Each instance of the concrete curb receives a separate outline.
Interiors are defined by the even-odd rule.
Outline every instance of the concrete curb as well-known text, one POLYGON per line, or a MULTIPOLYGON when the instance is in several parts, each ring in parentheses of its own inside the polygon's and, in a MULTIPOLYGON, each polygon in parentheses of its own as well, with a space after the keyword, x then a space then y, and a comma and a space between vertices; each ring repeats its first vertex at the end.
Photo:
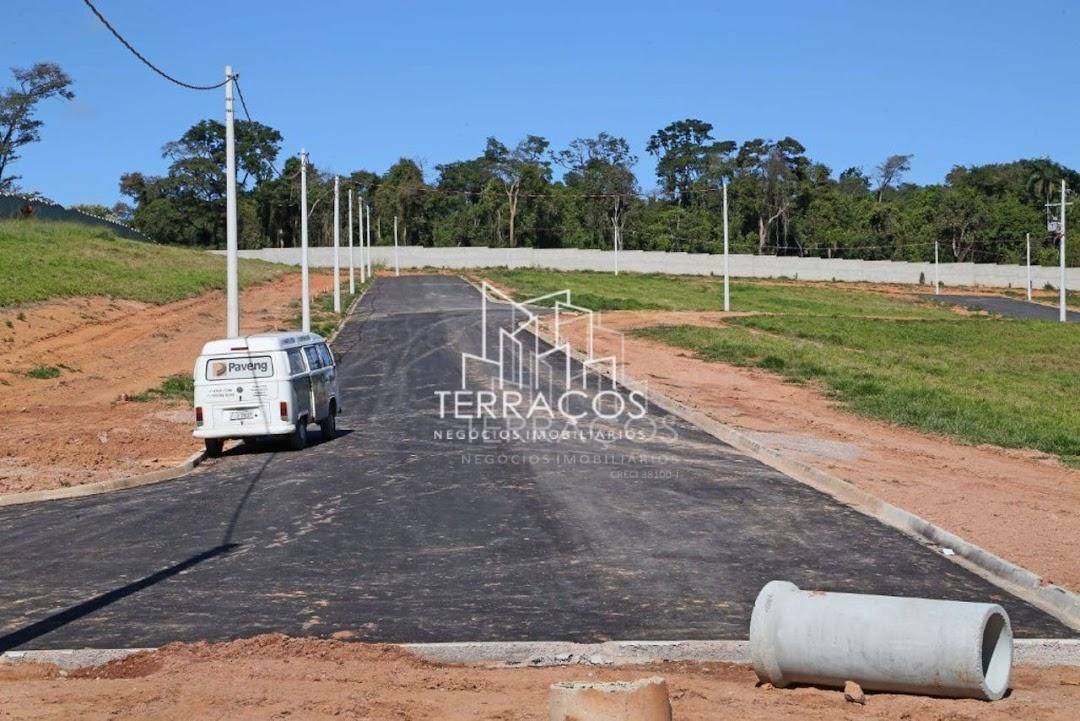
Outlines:
MULTIPOLYGON (((592 644, 564 642, 467 642, 398 644, 403 648, 433 663, 500 667, 589 666, 618 666, 676 662, 728 663, 749 666, 751 662, 749 640, 683 640, 679 641, 614 641, 592 644)), ((129 648, 125 649, 75 649, 10 651, 0 654, 0 663, 53 663, 61 668, 70 669, 94 666, 154 648, 129 648)), ((1061 666, 1080 668, 1080 639, 1016 639, 1014 643, 1014 665, 1034 667, 1061 666)))
POLYGON ((175 479, 188 473, 205 460, 207 453, 203 450, 195 453, 182 463, 174 467, 161 469, 136 476, 60 488, 0 495, 0 507, 33 503, 43 501, 64 499, 88 496, 149 485, 175 479))
MULTIPOLYGON (((848 482, 801 461, 789 457, 782 452, 766 446, 735 429, 656 391, 633 379, 624 378, 619 382, 629 389, 645 393, 650 403, 694 425, 727 444, 803 483, 855 509, 928 545, 951 549, 954 553, 950 559, 1056 618, 1073 630, 1080 630, 1080 596, 1065 588, 1045 581, 1035 573, 1002 558, 916 515, 891 504, 848 482)), ((546 333, 540 333, 541 339, 550 344, 554 338, 546 333)), ((571 353, 580 363, 585 357, 575 350, 571 353)))

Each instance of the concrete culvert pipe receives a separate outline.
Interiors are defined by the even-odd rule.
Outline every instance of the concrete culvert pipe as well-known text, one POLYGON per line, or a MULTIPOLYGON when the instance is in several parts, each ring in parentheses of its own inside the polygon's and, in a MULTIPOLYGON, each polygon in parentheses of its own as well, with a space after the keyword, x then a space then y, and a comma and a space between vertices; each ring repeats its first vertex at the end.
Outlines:
POLYGON ((796 683, 843 687, 847 680, 858 682, 864 689, 991 700, 1001 699, 1009 687, 1013 651, 1011 622, 1000 605, 873 595, 804 591, 787 581, 771 581, 759 593, 752 612, 750 640, 753 665, 759 680, 781 687, 796 683))

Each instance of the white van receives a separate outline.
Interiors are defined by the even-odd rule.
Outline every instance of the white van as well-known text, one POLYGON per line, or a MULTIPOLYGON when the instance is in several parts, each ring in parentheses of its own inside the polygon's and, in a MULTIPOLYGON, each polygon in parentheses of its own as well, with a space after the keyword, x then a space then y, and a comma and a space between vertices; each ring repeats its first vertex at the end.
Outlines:
POLYGON ((224 440, 237 438, 246 439, 267 436, 286 438, 290 449, 299 450, 307 445, 307 426, 311 423, 319 423, 324 438, 331 438, 336 432, 336 415, 340 412, 335 361, 324 339, 315 333, 275 332, 213 341, 205 344, 194 368, 195 437, 204 439, 208 455, 215 457, 221 454, 224 440))

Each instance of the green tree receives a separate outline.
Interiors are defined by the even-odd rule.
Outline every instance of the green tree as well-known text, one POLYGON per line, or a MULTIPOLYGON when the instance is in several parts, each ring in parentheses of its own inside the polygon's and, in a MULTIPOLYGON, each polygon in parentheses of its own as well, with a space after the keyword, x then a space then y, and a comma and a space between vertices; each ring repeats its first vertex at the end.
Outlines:
POLYGON ((74 94, 70 89, 73 80, 55 63, 38 63, 29 68, 12 68, 16 86, 4 90, 0 97, 0 191, 13 191, 19 176, 5 175, 8 166, 19 159, 18 151, 21 147, 40 140, 40 132, 43 122, 34 116, 40 102, 56 97, 70 100, 74 98, 74 94))
POLYGON ((517 246, 516 224, 523 183, 527 178, 540 181, 545 185, 550 182, 550 166, 545 156, 550 142, 541 136, 527 135, 511 149, 493 137, 488 137, 484 157, 489 164, 492 172, 501 182, 507 199, 508 221, 508 247, 517 246))

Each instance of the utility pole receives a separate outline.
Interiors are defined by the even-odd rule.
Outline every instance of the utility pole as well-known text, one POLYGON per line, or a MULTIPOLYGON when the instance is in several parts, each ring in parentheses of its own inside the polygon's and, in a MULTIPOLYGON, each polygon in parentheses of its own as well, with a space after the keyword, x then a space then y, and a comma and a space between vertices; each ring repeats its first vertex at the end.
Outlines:
POLYGON ((1026 233, 1026 255, 1027 277, 1027 289, 1026 293, 1028 302, 1032 302, 1032 289, 1031 266, 1031 244, 1030 233, 1026 233))
POLYGON ((333 263, 333 280, 334 284, 333 293, 333 308, 335 314, 341 314, 340 275, 340 267, 339 250, 340 240, 339 177, 335 175, 334 184, 334 205, 333 220, 334 224, 333 239, 334 244, 333 263))
POLYGON ((723 193, 722 192, 723 242, 724 256, 723 261, 724 283, 724 312, 730 312, 729 261, 729 236, 728 213, 728 186, 725 179, 722 187, 723 193))
POLYGON ((371 231, 370 220, 371 210, 370 205, 367 205, 366 216, 365 214, 366 221, 367 249, 367 267, 368 277, 373 279, 371 255, 371 247, 372 243, 371 238, 371 231))
POLYGON ((348 253, 349 275, 349 292, 351 296, 355 294, 355 289, 353 243, 353 188, 348 188, 348 253))
POLYGON ((365 205, 361 197, 357 196, 359 216, 358 217, 358 238, 360 246, 360 273, 361 283, 366 282, 367 275, 366 272, 364 222, 364 214, 365 205))
POLYGON ((614 258, 615 264, 614 273, 617 277, 619 273, 619 228, 617 222, 614 226, 614 258))
POLYGON ((1059 319, 1062 323, 1067 322, 1066 287, 1066 191, 1066 182, 1063 178, 1061 182, 1060 217, 1060 271, 1059 296, 1060 300, 1059 319))
POLYGON ((300 153, 301 169, 300 175, 301 181, 301 202, 302 206, 301 221, 301 274, 302 296, 301 300, 302 314, 302 332, 310 332, 311 325, 310 318, 309 262, 308 257, 308 216, 306 172, 307 164, 307 153, 302 148, 300 153))
POLYGON ((237 213, 237 201, 234 124, 234 76, 231 66, 225 66, 226 82, 225 86, 226 140, 226 184, 227 200, 226 204, 227 256, 227 337, 231 338, 240 336, 239 323, 238 271, 237 213))
POLYGON ((400 275, 398 243, 398 218, 395 214, 394 219, 393 234, 394 232, 394 251, 395 277, 400 275))
POLYGON ((934 248, 934 277, 935 295, 940 294, 940 284, 939 261, 939 241, 935 241, 934 248))
POLYGON ((1072 203, 1066 201, 1067 192, 1066 179, 1061 180, 1060 200, 1059 204, 1047 203, 1048 208, 1058 205, 1060 214, 1057 223, 1051 222, 1049 226, 1050 231, 1059 233, 1059 255, 1060 269, 1059 292, 1059 320, 1063 323, 1067 321, 1067 310, 1066 299, 1067 293, 1066 282, 1067 278, 1066 271, 1066 207, 1072 203))

